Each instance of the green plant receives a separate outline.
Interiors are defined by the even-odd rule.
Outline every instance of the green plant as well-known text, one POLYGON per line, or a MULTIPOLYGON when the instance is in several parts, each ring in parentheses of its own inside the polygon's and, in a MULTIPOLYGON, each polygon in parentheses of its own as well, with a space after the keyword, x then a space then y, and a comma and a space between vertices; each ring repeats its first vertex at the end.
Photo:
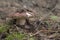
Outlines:
POLYGON ((52 15, 54 16, 50 16, 50 19, 55 20, 56 20, 60 17, 56 16, 52 15))
POLYGON ((34 38, 32 37, 28 40, 34 40, 34 38))
POLYGON ((7 40, 15 40, 13 39, 19 40, 23 40, 23 39, 25 36, 25 34, 14 32, 16 33, 13 33, 7 36, 9 37, 5 38, 7 40))
POLYGON ((4 24, 0 24, 0 33, 7 31, 7 29, 10 27, 8 25, 4 24))

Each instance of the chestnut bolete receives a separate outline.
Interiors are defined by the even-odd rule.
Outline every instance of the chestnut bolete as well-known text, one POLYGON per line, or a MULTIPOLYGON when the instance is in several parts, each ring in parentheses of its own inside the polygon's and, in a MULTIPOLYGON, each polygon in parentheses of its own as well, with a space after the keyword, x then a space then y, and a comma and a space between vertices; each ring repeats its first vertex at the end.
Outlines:
POLYGON ((29 19, 31 21, 35 21, 34 17, 35 19, 36 13, 35 12, 25 11, 24 12, 20 12, 12 13, 8 15, 10 17, 8 18, 16 19, 16 24, 20 25, 24 25, 26 23, 26 19, 29 19), (33 18, 34 20, 32 20, 33 18), (31 18, 32 18, 32 19, 31 20, 31 18))

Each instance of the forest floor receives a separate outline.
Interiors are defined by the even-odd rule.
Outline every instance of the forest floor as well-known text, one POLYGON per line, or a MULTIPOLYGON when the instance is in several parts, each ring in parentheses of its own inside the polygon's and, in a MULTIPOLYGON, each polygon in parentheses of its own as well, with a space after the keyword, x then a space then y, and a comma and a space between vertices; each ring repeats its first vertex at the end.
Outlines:
POLYGON ((60 0, 0 0, 0 40, 60 40, 60 0))

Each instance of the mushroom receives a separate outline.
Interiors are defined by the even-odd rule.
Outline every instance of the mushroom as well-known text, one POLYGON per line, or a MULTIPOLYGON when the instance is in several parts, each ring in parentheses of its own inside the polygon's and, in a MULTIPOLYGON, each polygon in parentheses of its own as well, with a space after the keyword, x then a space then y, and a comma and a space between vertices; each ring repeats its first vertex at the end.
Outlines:
MULTIPOLYGON (((14 19, 16 19, 16 24, 23 25, 26 23, 26 19, 29 19, 31 22, 32 20, 35 16, 35 13, 33 12, 28 11, 24 11, 22 12, 18 12, 9 14, 8 17, 14 19)), ((34 20, 35 20, 35 19, 34 18, 34 20)))

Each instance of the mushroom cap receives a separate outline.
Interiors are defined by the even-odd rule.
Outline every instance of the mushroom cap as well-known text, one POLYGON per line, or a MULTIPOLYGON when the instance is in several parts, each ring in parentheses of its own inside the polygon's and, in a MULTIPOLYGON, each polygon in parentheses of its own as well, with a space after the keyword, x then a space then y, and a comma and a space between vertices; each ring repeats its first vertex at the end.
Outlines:
POLYGON ((12 18, 31 18, 36 17, 37 13, 36 15, 36 12, 32 11, 24 11, 22 12, 17 12, 9 14, 8 16, 12 18))

